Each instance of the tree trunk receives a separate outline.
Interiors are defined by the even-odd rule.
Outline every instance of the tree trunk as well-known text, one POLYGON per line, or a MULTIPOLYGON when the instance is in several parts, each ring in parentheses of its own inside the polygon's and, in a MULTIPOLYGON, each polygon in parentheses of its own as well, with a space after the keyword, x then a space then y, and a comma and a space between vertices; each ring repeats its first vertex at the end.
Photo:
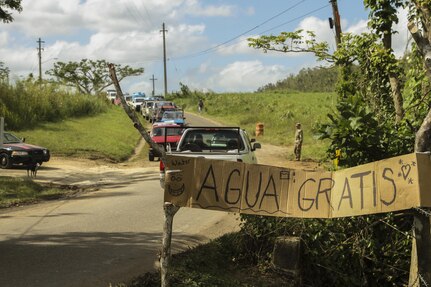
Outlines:
POLYGON ((395 122, 398 123, 402 120, 404 115, 403 102, 399 80, 396 74, 394 73, 390 73, 389 76, 393 101, 395 110, 395 122))
MULTIPOLYGON (((403 99, 401 93, 401 89, 398 75, 396 73, 390 72, 389 75, 389 79, 391 88, 391 92, 394 105, 395 113, 395 123, 399 123, 402 119, 404 115, 403 104, 403 99)), ((392 49, 392 40, 391 27, 388 27, 388 32, 384 34, 382 41, 385 48, 388 52, 389 53, 391 53, 392 49)))
MULTIPOLYGON (((412 247, 412 263, 409 283, 415 282, 413 286, 430 286, 431 282, 431 227, 429 213, 428 209, 423 212, 415 211, 414 218, 414 239, 415 243, 412 247)), ((419 51, 423 57, 424 61, 424 66, 427 72, 427 76, 431 79, 431 29, 429 1, 412 1, 418 12, 416 22, 412 18, 408 24, 408 28, 418 47, 419 51), (419 29, 417 23, 421 23, 422 29, 419 29)), ((426 152, 431 150, 431 109, 430 109, 416 135, 415 144, 415 152, 426 152)))

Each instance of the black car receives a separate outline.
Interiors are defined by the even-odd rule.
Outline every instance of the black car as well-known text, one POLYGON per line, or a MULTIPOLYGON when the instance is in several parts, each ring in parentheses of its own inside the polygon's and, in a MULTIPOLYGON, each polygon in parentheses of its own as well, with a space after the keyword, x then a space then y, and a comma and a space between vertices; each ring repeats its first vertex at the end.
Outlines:
POLYGON ((41 165, 44 161, 45 162, 49 161, 50 157, 50 151, 46 148, 24 143, 24 141, 10 133, 5 132, 3 135, 3 144, 0 143, 0 168, 9 168, 15 165, 30 165, 38 163, 41 165))

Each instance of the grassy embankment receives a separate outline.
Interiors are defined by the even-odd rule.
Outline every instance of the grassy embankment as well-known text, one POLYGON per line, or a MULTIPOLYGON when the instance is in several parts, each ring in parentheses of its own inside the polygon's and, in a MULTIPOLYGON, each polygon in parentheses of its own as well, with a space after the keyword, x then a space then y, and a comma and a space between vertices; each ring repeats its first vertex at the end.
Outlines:
MULTIPOLYGON (((300 122, 304 131, 303 158, 305 160, 311 159, 317 161, 321 160, 325 155, 327 143, 316 139, 312 133, 317 124, 327 120, 326 115, 335 107, 336 101, 336 93, 286 93, 268 92, 266 93, 241 93, 210 94, 204 96, 205 108, 203 115, 227 125, 238 125, 246 130, 252 135, 254 134, 257 122, 264 123, 264 136, 259 137, 260 142, 283 146, 293 146, 294 142, 295 123, 300 122)), ((197 112, 197 95, 193 97, 187 98, 173 98, 176 102, 185 107, 186 111, 197 112)), ((289 159, 293 159, 293 153, 280 156, 285 156, 289 159)))
MULTIPOLYGON (((45 123, 32 130, 14 131, 10 131, 19 136, 26 138, 26 142, 50 148, 51 157, 74 157, 92 159, 100 159, 107 160, 111 162, 120 162, 125 160, 131 156, 140 137, 136 130, 132 125, 130 120, 121 108, 113 106, 106 112, 90 117, 84 117, 74 118, 54 123, 45 123)), ((25 178, 13 178, 0 176, 0 208, 47 199, 60 197, 70 192, 68 189, 48 188, 41 186, 29 179, 25 178)), ((22 174, 25 175, 24 169, 22 174)), ((146 154, 144 150, 142 154, 146 154)))

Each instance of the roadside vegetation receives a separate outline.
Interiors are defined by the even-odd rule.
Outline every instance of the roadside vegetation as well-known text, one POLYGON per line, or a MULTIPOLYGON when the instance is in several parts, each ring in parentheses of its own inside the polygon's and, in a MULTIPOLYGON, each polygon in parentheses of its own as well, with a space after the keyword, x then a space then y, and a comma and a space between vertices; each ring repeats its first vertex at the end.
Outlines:
POLYGON ((0 83, 0 115, 5 118, 5 129, 10 130, 22 130, 35 128, 46 122, 58 122, 62 120, 74 117, 91 116, 107 111, 110 106, 104 97, 75 93, 62 88, 59 84, 44 82, 42 84, 30 77, 26 80, 17 82, 16 85, 9 85, 5 83, 0 83))
MULTIPOLYGON (((204 99, 204 116, 215 120, 226 125, 237 126, 246 129, 250 135, 255 135, 257 123, 264 123, 264 136, 259 136, 258 141, 283 146, 294 146, 295 122, 300 122, 304 133, 304 138, 302 159, 318 161, 324 158, 330 142, 319 140, 315 135, 318 124, 326 120, 328 113, 335 111, 336 101, 336 93, 293 92, 289 90, 282 90, 266 92, 246 93, 203 93, 196 91, 192 91, 185 85, 181 85, 181 90, 169 97, 189 112, 197 113, 198 99, 204 99)), ((289 156, 293 159, 293 154, 289 156)))

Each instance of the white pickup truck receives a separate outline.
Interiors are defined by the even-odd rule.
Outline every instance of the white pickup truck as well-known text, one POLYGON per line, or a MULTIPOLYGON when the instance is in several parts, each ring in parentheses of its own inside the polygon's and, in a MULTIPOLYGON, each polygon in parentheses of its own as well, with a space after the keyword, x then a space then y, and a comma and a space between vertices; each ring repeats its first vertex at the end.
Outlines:
MULTIPOLYGON (((255 139, 250 139, 246 131, 238 127, 189 127, 184 130, 175 150, 171 150, 168 145, 166 154, 189 157, 203 157, 213 159, 232 161, 238 161, 248 163, 257 163, 257 159, 254 152, 257 148, 261 148, 260 143, 256 142, 255 139)), ((160 161, 160 182, 163 189, 164 183, 165 173, 170 173, 165 168, 162 161, 160 161)))

